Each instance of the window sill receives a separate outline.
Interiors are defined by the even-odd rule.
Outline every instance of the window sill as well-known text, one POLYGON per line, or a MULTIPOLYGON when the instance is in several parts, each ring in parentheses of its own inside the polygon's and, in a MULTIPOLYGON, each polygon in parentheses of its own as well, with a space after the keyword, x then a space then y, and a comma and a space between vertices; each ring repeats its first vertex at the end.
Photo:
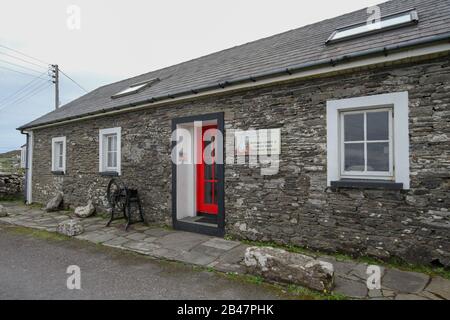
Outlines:
POLYGON ((104 172, 100 172, 101 177, 102 176, 111 177, 115 177, 119 176, 118 172, 114 171, 106 171, 104 172))
POLYGON ((52 171, 50 172, 54 175, 65 175, 65 172, 63 171, 52 171))
POLYGON ((369 180, 347 179, 343 179, 338 181, 331 181, 331 187, 336 189, 340 188, 359 189, 374 189, 395 190, 403 190, 403 183, 398 183, 390 181, 378 180, 369 180))

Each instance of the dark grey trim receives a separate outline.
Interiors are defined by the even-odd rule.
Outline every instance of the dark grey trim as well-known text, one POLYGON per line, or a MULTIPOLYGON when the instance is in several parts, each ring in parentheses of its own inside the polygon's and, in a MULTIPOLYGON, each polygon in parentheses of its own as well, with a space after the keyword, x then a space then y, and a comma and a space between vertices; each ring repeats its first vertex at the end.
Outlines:
POLYGON ((53 124, 65 121, 75 120, 86 117, 133 107, 138 107, 145 104, 149 104, 162 101, 169 101, 174 98, 201 93, 217 89, 223 89, 233 85, 248 83, 253 83, 262 80, 284 75, 291 75, 305 70, 309 70, 321 67, 330 66, 334 66, 347 63, 351 61, 374 56, 383 55, 387 56, 391 53, 431 44, 431 43, 446 42, 450 41, 450 33, 444 33, 438 35, 407 41, 397 44, 365 50, 340 56, 334 59, 324 59, 306 63, 295 65, 258 74, 247 76, 234 80, 181 91, 170 94, 166 94, 149 98, 144 100, 115 107, 64 118, 56 120, 44 122, 33 125, 25 125, 17 129, 19 130, 53 124))
POLYGON ((65 175, 65 172, 63 171, 52 171, 50 172, 54 175, 65 175))
MULTIPOLYGON (((177 205, 176 201, 177 197, 177 165, 172 162, 172 220, 174 229, 176 229, 205 234, 214 236, 223 237, 225 233, 225 216, 224 193, 224 171, 225 167, 224 164, 217 164, 218 168, 218 208, 217 221, 218 225, 217 228, 207 226, 194 223, 183 222, 177 219, 177 205)), ((224 112, 216 113, 192 116, 177 118, 172 120, 172 131, 173 133, 178 124, 189 123, 197 121, 217 120, 218 129, 223 135, 225 138, 224 125, 224 112)), ((222 147, 223 159, 225 159, 225 140, 222 147)), ((176 145, 176 141, 172 141, 172 150, 176 145)))
POLYGON ((331 188, 336 188, 336 189, 340 188, 363 189, 375 189, 396 190, 403 190, 403 183, 396 183, 391 181, 377 180, 369 180, 347 179, 343 179, 338 181, 331 181, 331 188))
POLYGON ((104 172, 103 172, 98 173, 102 176, 112 177, 116 177, 119 176, 118 172, 114 171, 106 171, 104 172))

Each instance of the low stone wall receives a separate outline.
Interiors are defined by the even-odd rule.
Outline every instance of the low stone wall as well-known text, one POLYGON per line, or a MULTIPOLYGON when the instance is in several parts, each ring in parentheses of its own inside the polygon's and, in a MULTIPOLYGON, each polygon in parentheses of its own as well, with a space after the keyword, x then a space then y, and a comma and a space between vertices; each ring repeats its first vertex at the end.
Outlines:
POLYGON ((20 174, 19 174, 0 173, 0 197, 5 196, 18 196, 22 194, 24 185, 24 176, 20 174))

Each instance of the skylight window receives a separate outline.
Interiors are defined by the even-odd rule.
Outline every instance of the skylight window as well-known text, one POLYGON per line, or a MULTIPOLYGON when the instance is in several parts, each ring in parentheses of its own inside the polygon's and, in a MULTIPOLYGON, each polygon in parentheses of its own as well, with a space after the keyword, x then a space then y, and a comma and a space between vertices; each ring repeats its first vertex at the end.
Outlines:
POLYGON ((332 43, 362 36, 401 27, 408 25, 415 24, 419 22, 417 11, 413 9, 408 11, 386 16, 381 18, 380 21, 374 22, 366 22, 360 23, 345 27, 337 29, 329 38, 326 43, 332 43))
POLYGON ((121 91, 113 95, 112 98, 117 98, 128 95, 134 94, 152 85, 160 80, 159 78, 154 78, 156 79, 152 79, 137 83, 136 83, 121 91))

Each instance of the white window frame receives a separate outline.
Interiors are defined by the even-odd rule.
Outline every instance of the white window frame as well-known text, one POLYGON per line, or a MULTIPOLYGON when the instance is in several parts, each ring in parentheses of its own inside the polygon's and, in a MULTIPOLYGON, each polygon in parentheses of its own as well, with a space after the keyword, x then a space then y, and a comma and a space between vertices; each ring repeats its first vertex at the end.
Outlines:
POLYGON ((115 172, 119 175, 121 175, 121 127, 115 127, 117 128, 100 129, 99 132, 99 172, 115 172), (116 135, 117 139, 117 146, 116 150, 117 154, 117 160, 116 167, 108 167, 107 162, 108 158, 107 157, 107 143, 105 143, 107 137, 112 135, 116 135))
POLYGON ((339 122, 340 130, 340 174, 341 178, 379 179, 394 180, 394 164, 393 131, 393 115, 392 108, 386 107, 382 108, 372 108, 348 111, 340 111, 340 124, 339 122), (381 172, 383 171, 367 171, 367 143, 379 143, 389 143, 389 171, 381 172), (367 140, 367 113, 376 112, 383 112, 387 111, 389 113, 388 124, 388 129, 389 131, 387 140, 367 140), (345 148, 344 149, 345 144, 354 144, 357 143, 363 143, 364 145, 365 171, 345 171, 345 162, 344 158, 345 148), (344 142, 344 116, 349 114, 364 114, 364 140, 358 141, 344 142))
POLYGON ((331 187, 331 182, 347 178, 358 179, 390 179, 397 183, 403 183, 403 189, 410 189, 409 154, 408 92, 397 92, 393 93, 328 101, 327 102, 327 185, 331 187), (359 112, 364 111, 384 109, 387 108, 391 109, 394 117, 390 117, 392 132, 390 132, 391 146, 391 150, 392 176, 386 175, 382 176, 369 173, 365 174, 350 174, 342 171, 343 160, 342 159, 342 148, 341 141, 343 141, 341 119, 343 112, 354 111, 359 112))
POLYGON ((66 173, 66 137, 54 137, 56 138, 52 138, 52 163, 51 170, 55 172, 61 172, 66 173), (62 167, 57 166, 57 162, 55 161, 56 151, 56 147, 55 147, 57 143, 62 143, 63 152, 62 156, 63 158, 62 163, 62 167))

